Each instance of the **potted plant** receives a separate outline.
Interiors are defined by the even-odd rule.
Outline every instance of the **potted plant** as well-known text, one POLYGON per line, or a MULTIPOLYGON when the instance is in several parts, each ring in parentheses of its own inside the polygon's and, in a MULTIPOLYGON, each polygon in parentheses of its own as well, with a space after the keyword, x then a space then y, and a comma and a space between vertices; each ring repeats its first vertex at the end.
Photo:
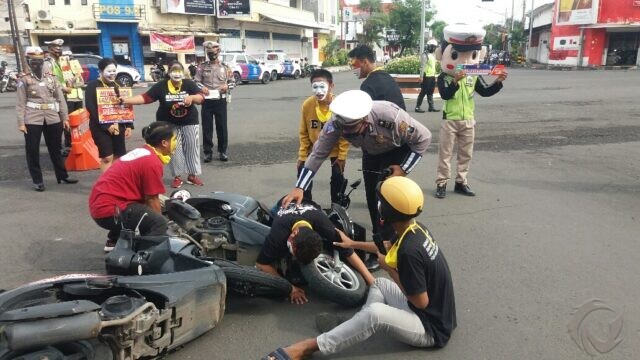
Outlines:
POLYGON ((391 75, 399 86, 404 97, 407 98, 416 98, 420 91, 420 86, 422 79, 419 56, 413 55, 392 59, 385 67, 385 71, 391 75))

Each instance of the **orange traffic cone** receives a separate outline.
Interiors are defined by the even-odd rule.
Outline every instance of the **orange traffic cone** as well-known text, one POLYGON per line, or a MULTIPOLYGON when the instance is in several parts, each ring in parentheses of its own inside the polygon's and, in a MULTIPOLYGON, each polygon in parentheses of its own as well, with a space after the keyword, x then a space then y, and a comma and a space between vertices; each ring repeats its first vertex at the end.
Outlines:
POLYGON ((71 129, 71 136, 72 140, 71 149, 66 161, 65 166, 68 171, 78 171, 100 169, 100 161, 97 147, 93 141, 89 127, 89 112, 85 109, 79 109, 69 114, 69 122, 71 129))

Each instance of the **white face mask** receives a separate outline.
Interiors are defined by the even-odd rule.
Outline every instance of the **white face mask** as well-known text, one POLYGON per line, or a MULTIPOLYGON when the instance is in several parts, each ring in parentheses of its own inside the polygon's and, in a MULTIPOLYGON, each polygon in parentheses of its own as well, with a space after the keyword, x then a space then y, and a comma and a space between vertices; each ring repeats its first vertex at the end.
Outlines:
POLYGON ((327 82, 323 81, 314 81, 311 86, 313 94, 315 95, 317 99, 321 101, 326 99, 327 96, 329 92, 329 85, 327 82))
POLYGON ((111 81, 115 81, 117 73, 116 66, 112 64, 110 64, 104 69, 102 73, 102 77, 106 80, 111 81))
POLYGON ((353 74, 359 79, 361 74, 361 68, 357 68, 353 70, 353 74))
POLYGON ((170 79, 174 81, 179 81, 183 79, 184 77, 184 73, 179 71, 172 71, 170 74, 170 79))

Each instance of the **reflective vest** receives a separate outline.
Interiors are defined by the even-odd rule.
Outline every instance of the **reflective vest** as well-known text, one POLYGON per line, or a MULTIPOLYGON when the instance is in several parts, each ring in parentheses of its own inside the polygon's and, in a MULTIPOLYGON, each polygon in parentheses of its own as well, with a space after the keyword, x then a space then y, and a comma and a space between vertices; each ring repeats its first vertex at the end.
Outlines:
MULTIPOLYGON (((459 87, 452 99, 444 101, 443 111, 445 120, 474 120, 474 111, 475 105, 473 97, 477 80, 477 76, 467 76, 467 77, 458 82, 459 87)), ((455 79, 448 74, 444 76, 444 81, 447 87, 455 79)))
POLYGON ((435 77, 436 75, 436 60, 434 55, 432 54, 427 54, 427 60, 424 67, 423 71, 425 76, 428 77, 435 77))

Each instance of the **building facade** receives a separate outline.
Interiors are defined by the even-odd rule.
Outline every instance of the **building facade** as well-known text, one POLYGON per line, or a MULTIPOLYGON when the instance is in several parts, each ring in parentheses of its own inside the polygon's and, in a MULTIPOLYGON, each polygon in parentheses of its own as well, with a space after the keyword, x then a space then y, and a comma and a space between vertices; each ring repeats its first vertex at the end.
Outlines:
MULTIPOLYGON (((37 1, 25 0, 28 5, 28 14, 16 4, 20 31, 25 33, 23 45, 39 45, 46 49, 45 41, 61 38, 65 41, 65 48, 75 53, 92 53, 115 58, 118 62, 136 67, 145 78, 149 75, 148 67, 160 58, 165 62, 176 59, 186 64, 204 58, 202 43, 208 40, 218 40, 225 51, 242 51, 260 57, 269 49, 278 49, 287 52, 290 57, 306 57, 313 63, 319 63, 319 45, 317 39, 321 36, 334 37, 337 29, 337 0, 245 0, 248 5, 245 14, 215 14, 219 4, 214 0, 45 0, 37 1), (194 53, 168 53, 151 51, 150 33, 172 36, 193 36, 196 48, 194 53), (23 20, 30 16, 30 23, 23 20)), ((0 36, 10 43, 9 27, 7 23, 0 26, 0 36)))
POLYGON ((562 66, 594 67, 605 66, 640 66, 640 0, 556 0, 550 9, 545 6, 537 8, 533 13, 534 34, 531 38, 529 58, 549 65, 562 66), (543 16, 552 15, 550 27, 542 23, 549 21, 543 16))

